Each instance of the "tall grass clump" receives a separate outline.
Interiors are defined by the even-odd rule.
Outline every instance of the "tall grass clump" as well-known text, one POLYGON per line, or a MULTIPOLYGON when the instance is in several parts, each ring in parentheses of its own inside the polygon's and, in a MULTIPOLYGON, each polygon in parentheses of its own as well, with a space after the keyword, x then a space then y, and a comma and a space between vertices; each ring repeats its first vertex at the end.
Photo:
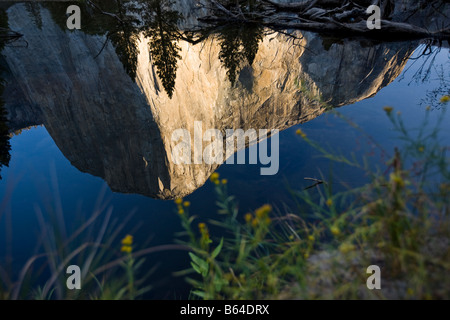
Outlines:
POLYGON ((59 202, 55 201, 53 205, 47 208, 36 207, 40 233, 37 251, 17 270, 16 266, 10 266, 2 262, 0 269, 0 299, 22 300, 26 299, 35 300, 48 300, 101 299, 109 300, 128 299, 132 300, 141 298, 150 288, 145 284, 149 271, 143 271, 144 255, 158 250, 157 247, 138 250, 132 235, 125 235, 130 216, 121 220, 112 218, 113 207, 99 201, 95 209, 87 219, 70 228, 64 219, 59 202), (67 281, 71 274, 67 274, 67 268, 73 265, 80 267, 80 289, 69 289, 67 281))

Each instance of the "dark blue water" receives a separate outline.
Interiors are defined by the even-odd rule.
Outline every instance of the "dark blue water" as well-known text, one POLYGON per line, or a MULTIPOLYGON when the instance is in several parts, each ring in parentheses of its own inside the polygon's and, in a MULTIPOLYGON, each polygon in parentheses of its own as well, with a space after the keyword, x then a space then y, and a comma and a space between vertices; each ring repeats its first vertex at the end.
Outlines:
MULTIPOLYGON (((44 127, 40 126, 22 132, 11 139, 11 159, 9 168, 3 168, 0 184, 1 205, 0 218, 0 261, 13 263, 7 267, 16 270, 34 253, 42 251, 39 241, 43 234, 37 218, 37 208, 42 209, 44 220, 57 213, 63 215, 67 229, 74 228, 90 217, 98 202, 105 204, 113 209, 112 219, 121 222, 132 213, 131 218, 117 239, 116 246, 120 247, 119 239, 127 233, 133 233, 137 247, 152 246, 174 243, 175 233, 181 230, 173 202, 149 198, 139 195, 115 193, 110 190, 102 179, 79 171, 64 157, 44 127)), ((309 122, 292 127, 280 133, 280 172, 274 176, 259 176, 259 165, 224 165, 219 168, 220 177, 227 178, 230 192, 236 196, 242 214, 266 203, 271 203, 280 208, 293 204, 287 190, 287 185, 300 190, 311 184, 304 177, 318 178, 329 173, 330 162, 322 158, 295 133, 299 127, 313 140, 347 154, 354 151, 358 156, 369 153, 371 148, 366 137, 332 114, 325 114, 309 122)), ((443 48, 436 58, 430 75, 424 83, 415 73, 425 61, 425 56, 416 61, 410 60, 402 75, 372 98, 336 110, 357 124, 386 150, 392 153, 393 147, 400 144, 389 120, 382 108, 387 105, 394 106, 394 113, 399 111, 408 127, 417 127, 424 118, 426 105, 431 104, 426 95, 440 87, 439 70, 442 65, 448 77, 449 63, 449 51, 443 48)), ((186 252, 172 251, 146 257, 148 266, 159 265, 149 282, 156 287, 149 294, 149 298, 187 298, 187 288, 182 278, 172 278, 171 273, 187 267, 188 259, 186 252)), ((192 203, 190 210, 203 222, 216 215, 215 197, 212 184, 208 182, 185 199, 192 203)), ((366 181, 358 170, 336 164, 332 167, 337 190, 341 182, 356 187, 366 181)), ((446 144, 450 144, 450 114, 433 107, 430 113, 431 124, 444 115, 441 137, 446 144)), ((379 157, 372 157, 375 164, 379 162, 379 157)))

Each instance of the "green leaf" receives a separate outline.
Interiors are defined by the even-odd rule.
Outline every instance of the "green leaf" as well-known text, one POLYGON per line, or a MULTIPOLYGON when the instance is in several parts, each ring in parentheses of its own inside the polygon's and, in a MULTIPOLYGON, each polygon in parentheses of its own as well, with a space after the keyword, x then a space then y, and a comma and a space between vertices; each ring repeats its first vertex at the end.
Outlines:
POLYGON ((216 247, 212 253, 212 255, 211 255, 214 260, 217 256, 218 256, 222 249, 223 245, 223 237, 222 237, 220 242, 218 246, 216 247))
POLYGON ((202 274, 207 273, 208 269, 209 271, 209 266, 207 262, 194 254, 195 253, 189 252, 189 256, 190 256, 192 261, 199 266, 200 269, 202 274))
POLYGON ((188 220, 189 224, 191 224, 196 217, 197 216, 191 216, 188 220))
POLYGON ((216 274, 213 282, 215 287, 216 291, 220 291, 221 290, 223 286, 225 286, 229 284, 229 281, 220 277, 216 274))
POLYGON ((202 272, 199 266, 193 262, 191 260, 191 265, 192 267, 198 274, 202 274, 202 272))
POLYGON ((227 209, 227 204, 222 203, 220 202, 216 202, 216 204, 219 208, 226 209, 227 209))

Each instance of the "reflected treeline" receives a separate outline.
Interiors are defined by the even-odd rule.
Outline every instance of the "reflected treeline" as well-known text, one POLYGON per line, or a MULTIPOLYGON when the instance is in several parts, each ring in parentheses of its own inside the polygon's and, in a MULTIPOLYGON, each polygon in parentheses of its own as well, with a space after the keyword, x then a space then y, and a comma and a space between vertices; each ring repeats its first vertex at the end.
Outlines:
POLYGON ((177 63, 181 57, 179 54, 181 48, 176 44, 180 33, 177 24, 182 17, 178 12, 170 9, 172 3, 167 0, 151 0, 146 2, 146 10, 144 12, 144 35, 149 38, 150 53, 157 70, 158 75, 169 97, 172 97, 176 79, 177 63))
MULTIPOLYGON (((244 62, 252 64, 258 50, 258 45, 262 38, 263 29, 256 24, 247 24, 209 27, 204 30, 199 30, 194 34, 201 40, 195 40, 192 32, 187 33, 179 30, 178 24, 183 17, 179 12, 173 9, 173 2, 169 0, 137 0, 133 1, 111 0, 98 0, 79 3, 82 13, 82 32, 93 35, 106 35, 107 41, 104 45, 112 44, 128 75, 135 81, 137 69, 137 61, 139 53, 138 43, 141 34, 148 40, 150 56, 153 64, 156 68, 158 76, 168 96, 172 97, 175 84, 178 61, 181 59, 180 53, 181 49, 177 43, 181 39, 195 44, 213 34, 218 36, 221 48, 219 56, 221 61, 226 69, 230 81, 233 85, 244 62)), ((62 29, 66 30, 66 14, 67 4, 61 3, 43 3, 45 7, 50 10, 53 19, 62 29)), ((238 2, 244 11, 251 12, 255 1, 249 0, 238 2)), ((33 6, 28 6, 30 14, 34 16, 33 21, 40 21, 39 11, 33 6)))
MULTIPOLYGON (((7 113, 4 107, 4 102, 2 98, 4 88, 3 84, 3 80, 0 76, 0 180, 2 179, 1 170, 3 166, 8 166, 11 158, 10 152, 11 148, 10 141, 9 128, 7 124, 7 113)), ((1 40, 0 42, 0 49, 1 47, 1 40)))
MULTIPOLYGON (((119 59, 122 63, 127 73, 134 81, 136 77, 137 61, 139 53, 138 47, 139 34, 139 30, 137 26, 138 20, 129 14, 135 14, 133 7, 127 8, 127 4, 122 1, 116 1, 116 6, 115 11, 118 18, 113 30, 107 30, 107 39, 109 39, 115 48, 116 53, 119 59)), ((114 1, 110 1, 112 4, 114 1)))
MULTIPOLYGON (((113 46, 128 75, 134 80, 136 79, 137 60, 139 53, 138 44, 139 36, 142 32, 149 40, 149 51, 163 86, 167 93, 171 98, 174 89, 177 66, 177 62, 180 57, 178 53, 180 49, 176 44, 178 30, 177 23, 181 17, 178 12, 171 9, 172 3, 168 0, 143 0, 133 1, 111 0, 98 0, 96 1, 86 1, 79 4, 82 14, 82 32, 93 35, 106 35, 107 41, 104 46, 110 42, 113 46)), ((53 19, 62 29, 66 30, 66 14, 67 4, 59 3, 44 3, 45 7, 50 10, 53 19)))
POLYGON ((126 72, 133 80, 136 78, 137 62, 139 51, 137 47, 137 43, 139 38, 139 35, 135 28, 128 27, 124 27, 123 29, 115 32, 110 35, 109 39, 114 46, 116 52, 119 59, 122 63, 126 72))
POLYGON ((246 24, 239 26, 227 26, 221 29, 221 31, 218 35, 219 42, 221 49, 219 55, 220 60, 227 70, 227 74, 230 82, 234 85, 237 75, 241 69, 242 65, 246 62, 250 65, 252 65, 257 53, 259 47, 259 43, 263 37, 263 29, 256 24, 246 24))
MULTIPOLYGON (((117 54, 127 73, 134 81, 136 77, 137 63, 139 52, 138 46, 139 36, 141 33, 149 40, 149 50, 151 59, 157 70, 157 73, 168 96, 172 97, 176 79, 177 63, 180 58, 179 51, 181 50, 176 43, 178 39, 179 30, 177 25, 182 16, 176 11, 171 9, 173 3, 168 0, 157 0, 123 1, 116 1, 117 7, 115 12, 117 23, 114 31, 108 31, 108 38, 114 46, 117 54)), ((95 8, 104 11, 101 7, 94 4, 95 8)))
POLYGON ((258 22, 261 19, 255 16, 256 7, 260 5, 259 1, 255 0, 221 0, 220 2, 226 10, 231 9, 231 7, 238 7, 241 14, 254 22, 250 23, 235 23, 223 26, 217 29, 217 35, 221 49, 219 55, 220 60, 223 64, 227 71, 228 78, 233 86, 237 76, 241 70, 242 66, 246 63, 252 65, 258 51, 259 43, 263 38, 263 29, 258 22))
MULTIPOLYGON (((141 33, 149 40, 149 50, 152 61, 156 68, 158 75, 167 94, 171 97, 174 89, 178 60, 181 58, 179 54, 180 48, 176 43, 180 34, 177 24, 182 17, 178 12, 172 9, 172 2, 168 0, 142 0, 132 1, 110 0, 99 0, 95 1, 87 1, 79 4, 83 16, 82 31, 88 34, 97 35, 106 35, 107 41, 104 46, 111 42, 128 75, 135 81, 137 66, 137 59, 139 54, 138 41, 141 33)), ((44 6, 51 11, 52 17, 62 29, 66 29, 66 18, 65 11, 68 5, 59 3, 45 3, 44 6)))
POLYGON ((42 28, 42 18, 39 4, 36 2, 24 2, 25 8, 29 14, 30 18, 37 27, 41 30, 42 28))
POLYGON ((9 129, 7 123, 7 113, 4 107, 4 102, 2 98, 4 89, 4 80, 2 77, 3 70, 1 61, 2 59, 1 53, 5 45, 6 41, 6 33, 8 29, 8 18, 4 9, 0 9, 0 179, 2 179, 1 170, 3 166, 8 166, 11 158, 10 152, 11 148, 10 141, 9 129))

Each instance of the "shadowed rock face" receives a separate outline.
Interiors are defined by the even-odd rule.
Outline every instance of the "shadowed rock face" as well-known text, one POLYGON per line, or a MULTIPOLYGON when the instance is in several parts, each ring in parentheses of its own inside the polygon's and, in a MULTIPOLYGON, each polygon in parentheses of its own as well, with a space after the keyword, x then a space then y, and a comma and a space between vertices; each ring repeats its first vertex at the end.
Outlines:
POLYGON ((24 34, 29 47, 6 47, 3 52, 8 68, 4 98, 12 130, 16 130, 28 124, 43 124, 67 159, 80 170, 103 178, 114 191, 140 194, 165 199, 181 197, 191 193, 202 185, 219 164, 174 165, 171 152, 179 141, 172 141, 172 132, 177 129, 187 129, 194 137, 194 121, 202 121, 204 131, 215 128, 223 132, 227 129, 286 129, 293 125, 311 120, 322 114, 327 108, 350 104, 374 95, 398 76, 414 49, 411 45, 394 43, 363 47, 357 42, 347 41, 328 45, 325 40, 311 33, 295 33, 297 40, 282 34, 266 35, 262 37, 252 64, 242 62, 236 82, 232 85, 219 57, 221 48, 218 37, 212 36, 196 46, 184 41, 178 41, 181 59, 177 63, 176 81, 172 98, 162 89, 161 81, 149 52, 148 40, 139 35, 135 82, 128 76, 113 47, 109 44, 98 56, 106 37, 86 35, 82 32, 66 32, 57 26, 46 9, 41 9, 42 25, 41 29, 27 22, 27 12, 20 3, 8 8, 9 27, 24 34))

